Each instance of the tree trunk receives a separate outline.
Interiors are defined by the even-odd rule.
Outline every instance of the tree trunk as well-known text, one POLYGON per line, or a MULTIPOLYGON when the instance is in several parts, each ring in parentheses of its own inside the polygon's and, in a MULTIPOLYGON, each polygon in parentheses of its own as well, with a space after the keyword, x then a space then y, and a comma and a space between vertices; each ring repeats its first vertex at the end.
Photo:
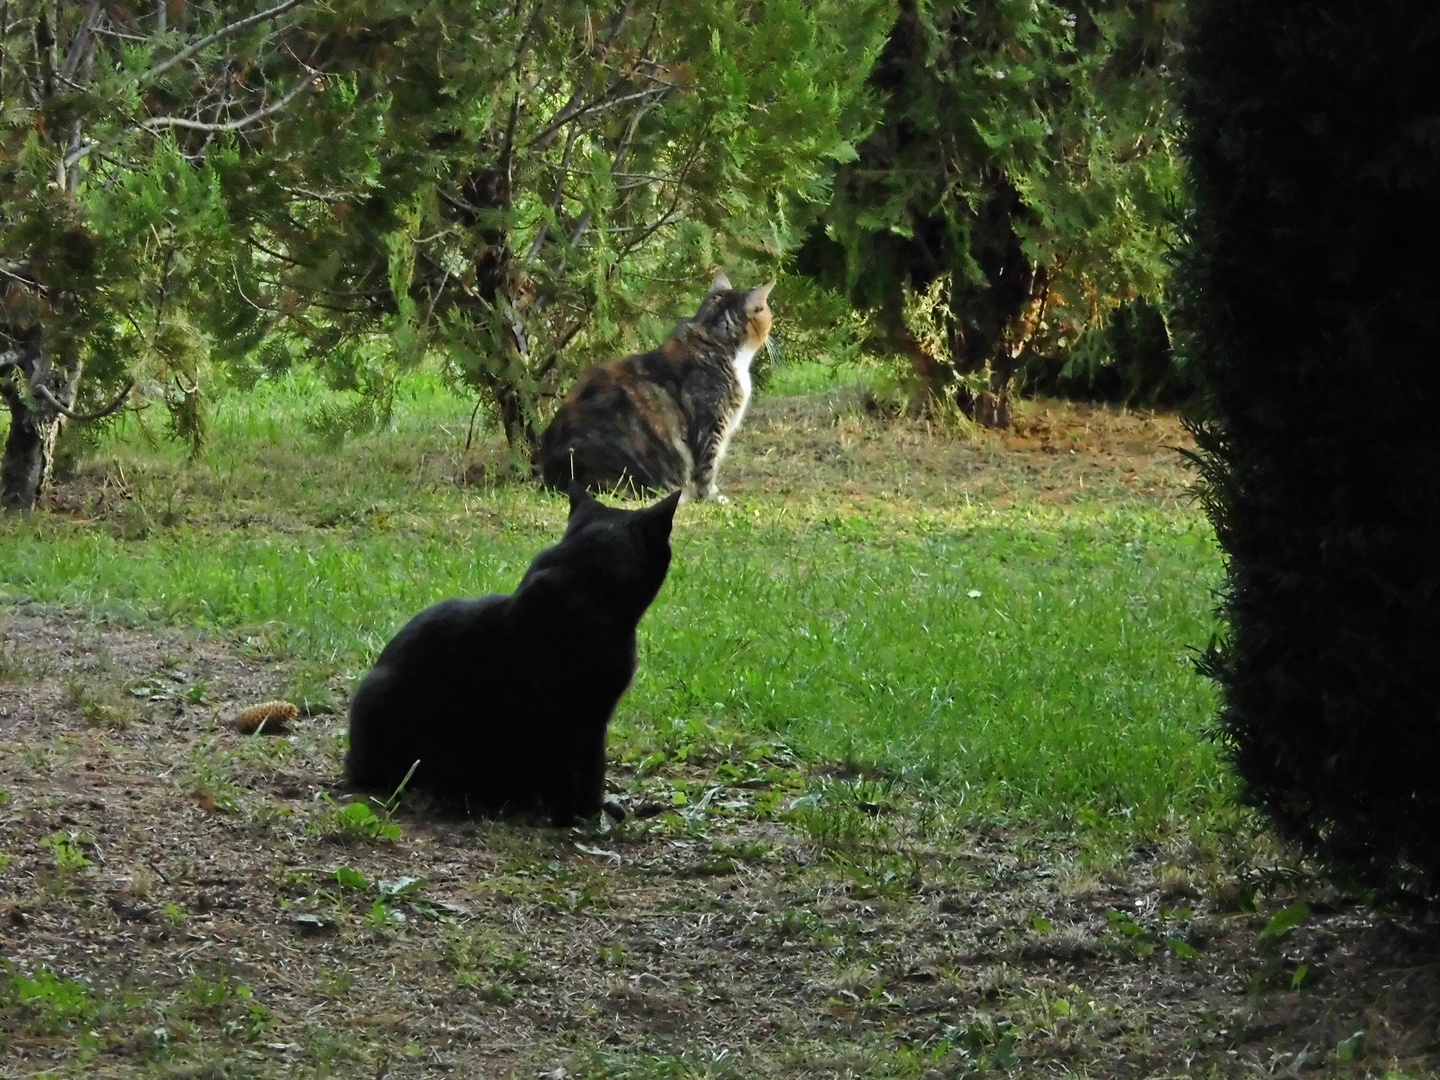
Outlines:
POLYGON ((1025 262, 1011 270, 1026 291, 1020 294, 1008 287, 1003 309, 997 305, 998 288, 955 287, 949 301, 948 358, 934 357, 910 327, 901 326, 898 339, 918 379, 917 393, 910 406, 913 415, 923 415, 932 402, 952 398, 964 414, 985 427, 1000 430, 1009 428, 1013 421, 1012 398, 1019 384, 1024 352, 1043 318, 1048 295, 1047 278, 1043 269, 1033 270, 1025 262))
POLYGON ((540 441, 534 397, 529 376, 530 340, 523 316, 531 296, 507 241, 498 237, 477 260, 477 294, 485 304, 489 332, 490 358, 475 374, 478 383, 493 399, 498 409, 509 447, 517 459, 533 460, 540 441))
POLYGON ((0 394, 11 414, 10 428, 0 466, 0 505, 7 511, 33 510, 50 487, 53 472, 55 447, 64 424, 65 415, 37 391, 41 386, 67 409, 74 404, 83 365, 78 361, 66 366, 55 366, 43 349, 41 329, 37 327, 11 334, 0 329, 0 342, 5 347, 3 373, 9 376, 0 380, 0 394))

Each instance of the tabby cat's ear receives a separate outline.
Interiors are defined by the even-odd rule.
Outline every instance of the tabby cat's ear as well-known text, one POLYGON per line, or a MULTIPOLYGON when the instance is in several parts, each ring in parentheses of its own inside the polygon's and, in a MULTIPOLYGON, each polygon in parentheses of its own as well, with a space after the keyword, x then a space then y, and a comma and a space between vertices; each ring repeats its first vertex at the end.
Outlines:
POLYGON ((660 546, 670 538, 674 515, 682 497, 682 492, 677 490, 658 503, 636 513, 636 520, 642 533, 652 546, 660 546))
POLYGON ((771 291, 777 282, 775 280, 749 291, 746 300, 746 308, 750 311, 756 311, 764 306, 771 291))
POLYGON ((707 298, 714 295, 719 292, 731 290, 733 288, 727 276, 723 272, 719 272, 714 278, 709 292, 707 298))

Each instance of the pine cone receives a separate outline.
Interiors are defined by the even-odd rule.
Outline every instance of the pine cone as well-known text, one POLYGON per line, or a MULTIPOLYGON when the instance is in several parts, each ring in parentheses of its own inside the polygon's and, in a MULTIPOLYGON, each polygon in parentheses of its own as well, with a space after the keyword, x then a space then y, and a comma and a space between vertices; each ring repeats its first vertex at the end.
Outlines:
POLYGON ((259 730, 263 724, 266 732, 274 734, 282 732, 287 724, 298 716, 299 711, 296 705, 290 702, 281 700, 272 700, 246 708, 237 714, 233 721, 235 728, 243 734, 252 734, 259 730))

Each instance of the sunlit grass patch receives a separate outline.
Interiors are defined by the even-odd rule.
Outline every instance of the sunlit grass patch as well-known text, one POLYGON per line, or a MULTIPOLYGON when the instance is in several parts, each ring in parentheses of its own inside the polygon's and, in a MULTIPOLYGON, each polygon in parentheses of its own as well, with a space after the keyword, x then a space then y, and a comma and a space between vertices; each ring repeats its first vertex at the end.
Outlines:
MULTIPOLYGON (((1210 531, 1196 512, 1133 504, 996 507, 975 501, 839 497, 820 485, 801 492, 747 496, 728 506, 690 505, 678 516, 671 578, 642 628, 643 665, 614 725, 617 753, 674 744, 677 732, 732 731, 785 743, 806 760, 869 768, 941 790, 973 815, 1131 832, 1206 813, 1226 787, 1214 748, 1200 737, 1213 699, 1190 661, 1212 632, 1211 595, 1221 569, 1210 531)), ((563 530, 565 501, 512 481, 468 483, 463 451, 470 411, 433 378, 406 385, 389 428, 334 447, 305 429, 329 393, 311 379, 293 376, 218 402, 204 458, 188 465, 178 450, 118 428, 89 460, 90 511, 0 523, 5 595, 84 606, 144 623, 195 626, 296 666, 296 689, 328 706, 326 679, 358 679, 389 636, 420 608, 447 596, 511 590, 533 555, 563 530), (136 515, 132 505, 146 499, 166 510, 136 515)))

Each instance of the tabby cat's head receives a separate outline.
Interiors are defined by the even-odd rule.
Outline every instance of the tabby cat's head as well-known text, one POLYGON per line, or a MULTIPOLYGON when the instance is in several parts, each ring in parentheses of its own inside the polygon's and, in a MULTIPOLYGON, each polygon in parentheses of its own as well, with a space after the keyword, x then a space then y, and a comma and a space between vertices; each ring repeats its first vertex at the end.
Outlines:
POLYGON ((690 327, 698 328, 717 343, 734 348, 758 349, 767 339, 773 323, 773 315, 768 305, 768 296, 776 282, 771 282, 749 290, 733 288, 725 274, 716 275, 710 291, 694 317, 677 327, 678 334, 690 327))

